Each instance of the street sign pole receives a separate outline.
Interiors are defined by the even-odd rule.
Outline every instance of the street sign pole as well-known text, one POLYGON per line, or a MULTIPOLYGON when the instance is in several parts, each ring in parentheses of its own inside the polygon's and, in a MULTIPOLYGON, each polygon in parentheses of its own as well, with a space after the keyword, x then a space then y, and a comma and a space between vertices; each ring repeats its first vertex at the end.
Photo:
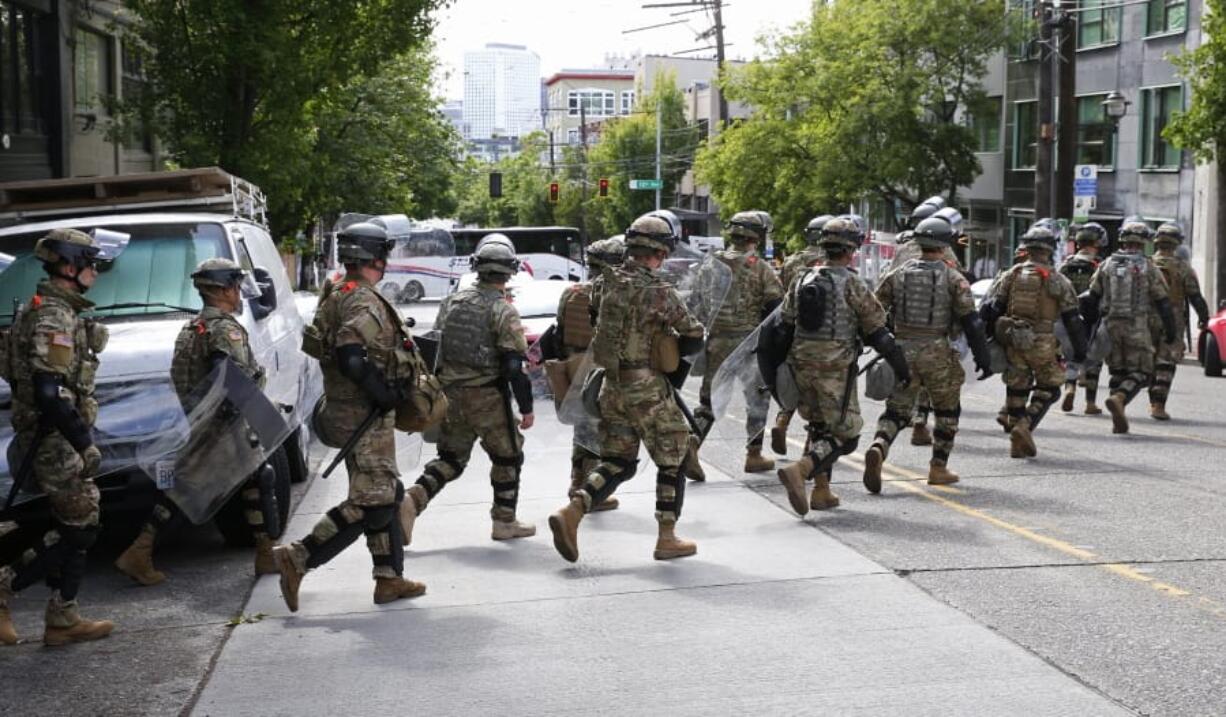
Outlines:
POLYGON ((1073 207, 1073 221, 1081 223, 1088 221, 1090 211, 1096 207, 1098 165, 1082 164, 1074 166, 1073 207))

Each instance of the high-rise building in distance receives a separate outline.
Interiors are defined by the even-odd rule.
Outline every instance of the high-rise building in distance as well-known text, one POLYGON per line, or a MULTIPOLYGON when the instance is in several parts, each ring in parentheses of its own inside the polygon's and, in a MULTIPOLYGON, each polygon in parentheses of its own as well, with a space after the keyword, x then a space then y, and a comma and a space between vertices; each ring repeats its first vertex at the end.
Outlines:
POLYGON ((486 139, 497 136, 506 137, 518 137, 540 128, 541 88, 539 56, 524 46, 489 42, 483 49, 466 52, 464 62, 464 84, 463 119, 469 130, 471 139, 486 139))

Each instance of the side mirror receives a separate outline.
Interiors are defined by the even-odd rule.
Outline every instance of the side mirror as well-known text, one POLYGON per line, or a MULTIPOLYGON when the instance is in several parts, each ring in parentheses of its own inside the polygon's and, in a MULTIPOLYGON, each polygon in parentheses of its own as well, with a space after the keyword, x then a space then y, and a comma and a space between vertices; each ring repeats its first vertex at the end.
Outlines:
POLYGON ((267 317, 276 309, 277 305, 276 287, 268 270, 261 267, 255 267, 252 273, 260 292, 259 296, 250 300, 250 304, 254 318, 258 321, 267 317))

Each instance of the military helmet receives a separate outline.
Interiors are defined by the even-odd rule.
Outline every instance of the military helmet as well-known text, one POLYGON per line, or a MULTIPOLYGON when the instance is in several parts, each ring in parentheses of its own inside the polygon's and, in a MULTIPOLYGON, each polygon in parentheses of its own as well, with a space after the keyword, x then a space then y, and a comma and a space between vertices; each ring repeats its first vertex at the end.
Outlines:
POLYGON ((1182 229, 1177 223, 1163 223, 1158 228, 1154 237, 1155 244, 1160 245, 1169 245, 1176 246, 1182 243, 1185 237, 1182 229))
POLYGON ((748 241, 763 242, 771 228, 770 217, 765 212, 755 211, 743 211, 735 214, 728 222, 726 227, 733 243, 748 241))
POLYGON ((1031 227, 1021 238, 1021 246, 1029 252, 1038 249, 1046 250, 1051 253, 1055 252, 1057 244, 1056 234, 1046 226, 1036 226, 1031 227))
POLYGON ((942 249, 951 245, 955 235, 954 230, 950 223, 942 218, 934 216, 923 220, 914 228, 912 238, 921 248, 930 249, 942 249))
POLYGON ((675 248, 678 238, 674 229, 666 219, 649 214, 638 217, 624 233, 626 248, 641 247, 671 253, 675 248))
POLYGON ((825 224, 836 217, 827 213, 811 219, 806 226, 804 233, 807 243, 811 244, 815 244, 820 241, 821 231, 825 224))
POLYGON ((1075 243, 1078 248, 1085 246, 1101 246, 1107 244, 1107 231, 1103 226, 1095 222, 1089 222, 1079 227, 1075 235, 1075 243))
POLYGON ((371 261, 387 259, 392 243, 388 236, 386 229, 370 222, 358 222, 347 227, 336 234, 338 260, 344 264, 358 264, 371 261))
POLYGON ((619 235, 610 238, 594 242, 587 247, 586 254, 589 267, 600 268, 620 265, 624 259, 625 243, 623 236, 619 235))
POLYGON ((963 234, 963 218, 960 212, 956 208, 950 207, 945 207, 934 213, 933 217, 943 220, 950 226, 952 233, 951 244, 953 239, 963 234))
POLYGON ((519 262, 510 240, 502 234, 495 233, 486 236, 478 246, 470 259, 472 270, 479 274, 492 273, 504 274, 509 276, 519 272, 519 262))
POLYGON ((836 218, 824 224, 819 245, 837 247, 854 251, 859 246, 862 239, 862 234, 852 221, 844 218, 836 218))
POLYGON ((867 237, 868 227, 867 221, 862 216, 855 214, 844 214, 837 217, 850 223, 855 231, 858 235, 858 244, 862 244, 867 237))
POLYGON ((1147 224, 1141 221, 1129 221, 1124 223, 1119 232, 1118 238, 1121 245, 1132 244, 1137 244, 1146 245, 1153 237, 1153 231, 1147 224))
POLYGON ((89 234, 75 229, 53 229, 35 243, 34 256, 49 266, 63 262, 71 265, 79 270, 91 265, 97 267, 101 248, 89 234))
POLYGON ((247 274, 237 263, 230 259, 221 257, 216 257, 202 261, 191 275, 193 285, 198 289, 209 287, 227 288, 239 284, 247 274))
POLYGON ((930 217, 938 211, 946 206, 943 198, 939 196, 934 196, 927 199, 915 207, 910 215, 909 224, 913 229, 922 220, 930 217))

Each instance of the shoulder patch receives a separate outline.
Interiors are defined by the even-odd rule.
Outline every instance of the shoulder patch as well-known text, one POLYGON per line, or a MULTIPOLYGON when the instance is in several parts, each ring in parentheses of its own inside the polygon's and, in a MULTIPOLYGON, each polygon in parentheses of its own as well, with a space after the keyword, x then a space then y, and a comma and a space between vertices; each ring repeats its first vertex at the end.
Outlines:
POLYGON ((241 331, 233 327, 228 333, 228 337, 230 341, 235 342, 239 342, 243 339, 241 331))
POLYGON ((42 305, 43 301, 42 297, 36 294, 32 297, 31 302, 31 306, 34 308, 38 308, 42 305))
POLYGON ((346 282, 339 287, 339 291, 343 293, 349 293, 355 290, 358 286, 358 282, 352 280, 347 282, 346 282))
POLYGON ((70 334, 61 332, 52 333, 51 340, 51 345, 56 346, 61 346, 71 348, 74 346, 74 342, 73 338, 70 334))

